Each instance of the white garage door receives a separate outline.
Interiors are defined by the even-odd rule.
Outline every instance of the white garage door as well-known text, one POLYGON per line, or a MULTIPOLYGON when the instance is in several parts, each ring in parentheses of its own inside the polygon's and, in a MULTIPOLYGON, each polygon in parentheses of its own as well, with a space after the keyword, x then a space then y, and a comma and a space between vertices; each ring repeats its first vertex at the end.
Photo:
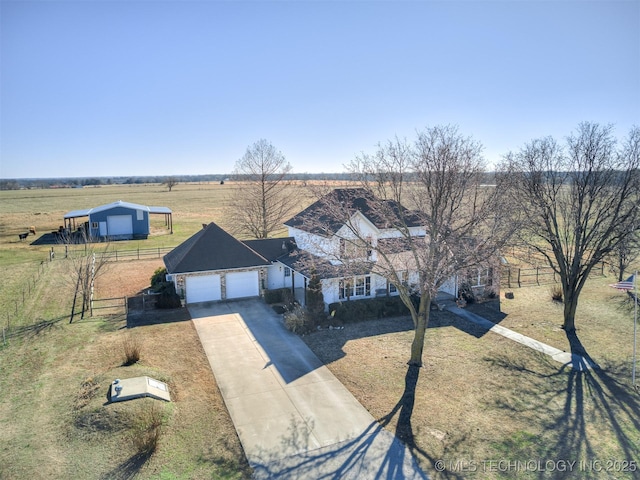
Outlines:
POLYGON ((259 275, 258 271, 248 271, 248 272, 226 273, 226 297, 229 299, 238 298, 259 296, 259 275))
POLYGON ((186 303, 192 303, 221 300, 220 275, 202 275, 200 276, 186 276, 186 303))
POLYGON ((129 235, 133 233, 132 215, 115 215, 113 216, 108 216, 107 221, 108 235, 112 236, 119 235, 129 235))

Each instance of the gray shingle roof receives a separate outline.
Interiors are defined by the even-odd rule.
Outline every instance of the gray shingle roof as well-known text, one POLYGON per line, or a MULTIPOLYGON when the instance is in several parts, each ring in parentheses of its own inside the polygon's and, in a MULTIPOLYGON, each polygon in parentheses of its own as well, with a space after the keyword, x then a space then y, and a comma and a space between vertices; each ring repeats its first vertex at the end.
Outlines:
POLYGON ((253 267, 270 265, 270 261, 240 241, 212 222, 163 257, 168 273, 184 273, 253 267))
POLYGON ((329 261, 325 259, 300 250, 296 250, 278 259, 278 261, 289 267, 309 279, 316 275, 321 279, 339 278, 347 276, 362 275, 370 274, 374 266, 374 262, 365 261, 352 265, 348 267, 344 265, 332 265, 329 261))
POLYGON ((281 238, 263 239, 248 240, 241 242, 265 258, 270 261, 274 261, 294 250, 296 247, 295 239, 292 237, 285 237, 281 238))
POLYGON ((385 200, 377 198, 370 192, 362 188, 346 188, 342 189, 335 189, 284 223, 286 226, 293 227, 312 233, 328 236, 335 234, 348 220, 344 215, 352 215, 359 210, 373 225, 380 229, 392 228, 394 224, 400 224, 407 227, 416 227, 422 225, 418 214, 407 209, 397 202, 390 200, 385 200), (387 212, 383 216, 381 212, 387 212))

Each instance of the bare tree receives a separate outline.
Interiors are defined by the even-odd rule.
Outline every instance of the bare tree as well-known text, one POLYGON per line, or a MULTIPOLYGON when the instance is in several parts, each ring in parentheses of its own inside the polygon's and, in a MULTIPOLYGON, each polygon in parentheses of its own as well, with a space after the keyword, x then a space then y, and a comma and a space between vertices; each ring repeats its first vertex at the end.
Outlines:
POLYGON ((74 290, 74 299, 70 320, 70 324, 78 307, 80 308, 82 319, 91 308, 91 302, 93 298, 95 280, 106 271, 109 256, 108 251, 109 245, 105 243, 103 248, 97 249, 85 242, 85 248, 74 250, 69 250, 68 255, 64 261, 67 263, 69 273, 66 279, 69 284, 74 290))
POLYGON ((376 154, 359 156, 346 167, 360 180, 362 188, 353 192, 354 197, 351 202, 338 195, 326 195, 325 215, 309 215, 307 226, 327 235, 335 229, 335 224, 345 224, 340 240, 344 247, 334 254, 345 272, 356 272, 368 269, 391 283, 410 312, 415 329, 409 364, 422 366, 424 340, 429 321, 431 302, 445 283, 468 270, 490 267, 500 246, 506 241, 508 234, 502 213, 501 198, 492 187, 483 186, 484 163, 480 143, 462 135, 453 126, 437 126, 420 131, 412 144, 398 139, 378 146, 376 154), (353 214, 359 210, 387 230, 386 238, 370 239, 362 228, 360 216, 353 214))
POLYGON ((293 214, 293 209, 296 205, 287 194, 289 183, 286 177, 292 168, 282 153, 266 140, 261 139, 248 148, 243 157, 235 163, 234 178, 243 183, 241 188, 235 190, 229 205, 235 220, 233 229, 234 233, 250 235, 255 238, 268 238, 271 233, 281 228, 284 221, 293 214))
POLYGON ((628 268, 640 258, 640 228, 632 228, 632 229, 612 251, 608 256, 608 260, 612 271, 616 274, 618 281, 622 281, 628 268))
POLYGON ((171 192, 173 187, 177 185, 179 183, 176 177, 167 177, 165 181, 164 180, 163 185, 167 186, 167 187, 170 193, 171 192))
POLYGON ((516 153, 508 153, 501 168, 501 187, 512 203, 527 219, 520 231, 520 240, 538 252, 561 278, 564 301, 564 329, 570 333, 575 331, 575 317, 579 296, 592 269, 628 239, 639 219, 638 207, 640 154, 640 129, 633 128, 621 149, 616 149, 616 142, 612 135, 612 127, 591 123, 581 123, 575 132, 567 138, 564 148, 551 137, 534 140, 516 153))

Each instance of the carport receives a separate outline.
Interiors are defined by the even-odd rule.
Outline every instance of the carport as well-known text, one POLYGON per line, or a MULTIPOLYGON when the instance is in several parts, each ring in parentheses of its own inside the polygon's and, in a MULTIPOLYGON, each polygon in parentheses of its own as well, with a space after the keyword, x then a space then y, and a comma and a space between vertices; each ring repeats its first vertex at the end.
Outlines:
POLYGON ((71 211, 65 214, 63 218, 64 224, 55 233, 67 238, 75 232, 81 232, 86 239, 102 238, 146 238, 150 232, 150 215, 163 215, 166 228, 173 234, 172 212, 168 207, 140 205, 128 202, 119 201, 108 204, 91 208, 71 211))

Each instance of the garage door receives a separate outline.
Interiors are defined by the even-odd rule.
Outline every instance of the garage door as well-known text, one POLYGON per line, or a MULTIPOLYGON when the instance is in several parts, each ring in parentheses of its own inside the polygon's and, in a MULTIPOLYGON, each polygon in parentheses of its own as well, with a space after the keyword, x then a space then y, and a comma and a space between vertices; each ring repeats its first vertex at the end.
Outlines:
POLYGON ((256 270, 247 272, 227 273, 226 278, 226 295, 227 299, 259 296, 259 274, 256 270))
POLYGON ((116 215, 114 216, 108 216, 107 221, 108 235, 112 236, 121 235, 131 235, 133 231, 132 215, 116 215))
POLYGON ((200 276, 186 276, 186 303, 192 303, 221 300, 220 275, 202 275, 200 276))

